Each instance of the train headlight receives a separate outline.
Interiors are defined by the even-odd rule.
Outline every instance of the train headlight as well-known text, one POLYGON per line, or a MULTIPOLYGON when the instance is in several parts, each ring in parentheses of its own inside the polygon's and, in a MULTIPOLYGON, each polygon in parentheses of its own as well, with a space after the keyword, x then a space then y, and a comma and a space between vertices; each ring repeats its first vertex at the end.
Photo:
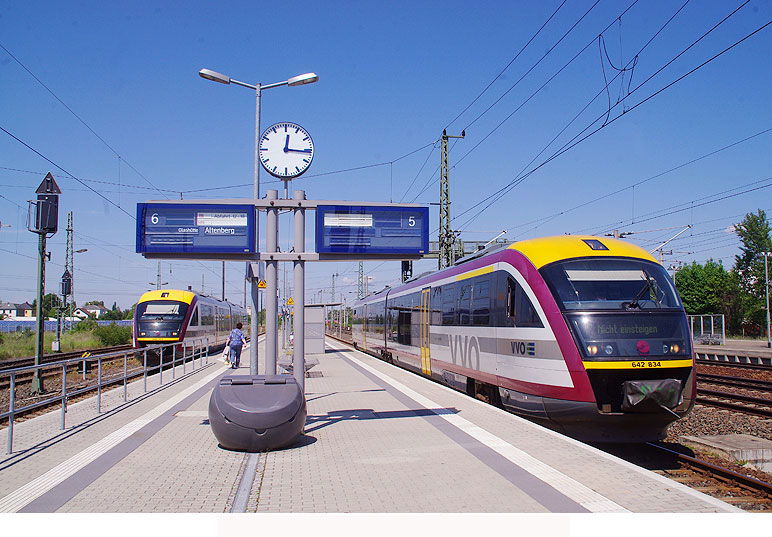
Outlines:
POLYGON ((670 345, 670 350, 673 354, 677 354, 680 350, 679 344, 675 344, 675 343, 670 345))
POLYGON ((589 355, 597 355, 598 351, 599 350, 597 345, 588 345, 587 347, 587 351, 589 355))
POLYGON ((614 347, 612 345, 608 344, 604 346, 604 351, 606 355, 612 355, 614 351, 614 347))
POLYGON ((666 344, 664 345, 663 346, 663 354, 668 354, 668 353, 670 350, 670 346, 666 344))

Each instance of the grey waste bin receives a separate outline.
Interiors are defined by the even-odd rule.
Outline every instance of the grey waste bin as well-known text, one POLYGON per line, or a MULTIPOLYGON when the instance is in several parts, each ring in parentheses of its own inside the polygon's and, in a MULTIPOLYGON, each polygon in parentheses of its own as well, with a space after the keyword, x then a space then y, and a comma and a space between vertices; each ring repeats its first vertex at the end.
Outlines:
POLYGON ((211 428, 220 445, 227 449, 255 452, 279 449, 291 445, 303 431, 307 414, 305 398, 294 378, 288 375, 270 376, 242 376, 225 376, 214 389, 210 398, 208 411, 211 428))

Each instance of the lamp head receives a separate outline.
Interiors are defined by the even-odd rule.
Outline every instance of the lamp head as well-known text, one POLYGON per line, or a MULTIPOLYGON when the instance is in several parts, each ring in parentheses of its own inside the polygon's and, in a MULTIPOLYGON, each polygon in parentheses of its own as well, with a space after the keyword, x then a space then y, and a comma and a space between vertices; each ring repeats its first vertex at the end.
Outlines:
POLYGON ((230 84, 231 80, 228 76, 222 74, 208 69, 201 69, 198 74, 203 78, 216 82, 226 84, 230 84))
POLYGON ((300 75, 288 79, 287 84, 289 86, 295 86, 308 84, 316 82, 320 79, 315 73, 307 73, 300 75))

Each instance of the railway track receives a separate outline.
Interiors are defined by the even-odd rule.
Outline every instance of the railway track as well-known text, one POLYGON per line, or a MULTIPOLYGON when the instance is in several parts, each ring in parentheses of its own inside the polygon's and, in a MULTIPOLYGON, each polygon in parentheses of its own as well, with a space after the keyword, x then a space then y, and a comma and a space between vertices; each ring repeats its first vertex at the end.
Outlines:
POLYGON ((716 366, 743 369, 747 369, 772 372, 772 365, 768 365, 763 363, 752 363, 729 361, 725 361, 705 359, 699 359, 695 359, 696 365, 716 366))
MULTIPOLYGON (((81 357, 86 353, 95 356, 101 354, 106 354, 112 352, 118 352, 128 350, 133 348, 132 344, 125 344, 116 346, 59 353, 55 353, 43 355, 41 362, 43 364, 67 360, 81 357)), ((35 357, 25 357, 21 358, 13 358, 0 361, 0 371, 10 369, 34 365, 35 361, 35 357)))
POLYGON ((655 460, 659 460, 661 468, 650 468, 655 472, 747 511, 772 511, 772 483, 754 478, 705 460, 696 458, 654 443, 647 443, 646 446, 660 453, 660 457, 655 456, 655 460))
MULTIPOLYGON (((730 376, 718 374, 698 372, 697 377, 698 385, 696 403, 745 413, 767 418, 772 418, 772 381, 764 379, 730 376), (731 391, 709 388, 705 385, 735 389, 731 391), (734 391, 740 389, 742 393, 734 391)), ((749 369, 758 370, 758 367, 754 367, 749 369)))
MULTIPOLYGON (((101 355, 118 352, 131 351, 134 347, 130 344, 95 349, 44 355, 41 364, 50 364, 82 357, 87 353, 90 361, 101 355)), ((0 372, 10 369, 33 366, 35 360, 34 356, 3 361, 0 365, 0 372)), ((62 376, 60 367, 41 368, 41 376, 44 382, 48 379, 58 379, 62 376)), ((31 382, 33 375, 32 371, 16 373, 15 378, 17 384, 23 384, 31 382)), ((10 386, 10 377, 6 375, 0 375, 0 390, 7 390, 10 386)), ((81 369, 83 362, 78 361, 68 365, 67 369, 68 373, 81 369)), ((117 360, 122 360, 124 356, 120 355, 113 358, 105 360, 105 363, 117 360)))

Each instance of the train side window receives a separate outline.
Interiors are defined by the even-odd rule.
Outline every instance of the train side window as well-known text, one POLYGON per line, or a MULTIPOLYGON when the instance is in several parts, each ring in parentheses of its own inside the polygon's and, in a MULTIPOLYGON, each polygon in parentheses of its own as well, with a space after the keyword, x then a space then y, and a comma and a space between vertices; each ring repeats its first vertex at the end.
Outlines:
POLYGON ((198 326, 199 324, 199 311, 198 307, 196 307, 193 312, 190 323, 190 326, 198 326))
POLYGON ((442 324, 442 287, 437 286, 432 289, 432 293, 430 305, 430 325, 438 325, 442 324))
POLYGON ((210 326, 214 325, 214 310, 212 306, 208 305, 202 305, 201 308, 201 325, 210 326))
POLYGON ((450 284, 443 286, 442 294, 443 298, 442 307, 442 325, 452 325, 456 324, 456 292, 454 284, 450 284))
POLYGON ((471 313, 473 325, 488 325, 490 322, 490 285, 488 279, 481 279, 474 282, 472 304, 472 311, 471 313))
POLYGON ((521 286, 517 285, 517 289, 515 299, 515 303, 516 313, 515 317, 516 321, 516 326, 521 327, 543 327, 543 324, 530 300, 521 286))
POLYGON ((458 321, 460 325, 466 325, 470 324, 470 315, 472 291, 472 284, 470 283, 460 285, 458 293, 458 321))
POLYGON ((507 317, 514 321, 514 325, 520 327, 543 327, 543 324, 530 300, 522 287, 510 278, 507 278, 507 317))

